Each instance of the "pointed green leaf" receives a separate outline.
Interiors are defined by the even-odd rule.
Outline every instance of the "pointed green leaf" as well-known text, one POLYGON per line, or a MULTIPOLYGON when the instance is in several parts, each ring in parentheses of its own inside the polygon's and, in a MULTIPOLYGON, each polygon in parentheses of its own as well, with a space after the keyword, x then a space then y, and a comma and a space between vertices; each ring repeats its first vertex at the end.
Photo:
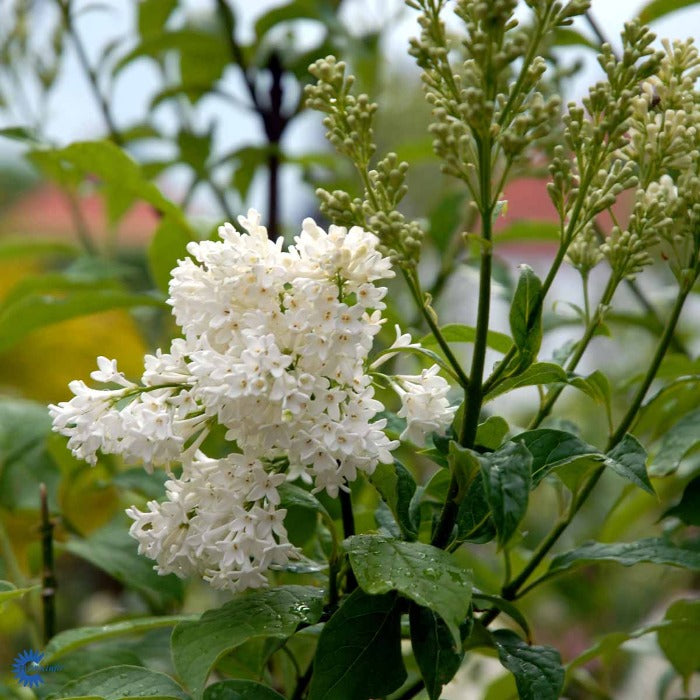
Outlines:
POLYGON ((22 597, 30 592, 42 588, 38 585, 21 588, 16 588, 10 581, 0 580, 0 607, 7 601, 22 597))
POLYGON ((134 293, 122 290, 96 287, 92 289, 82 289, 62 294, 49 294, 35 293, 26 295, 0 312, 0 352, 6 351, 36 329, 65 320, 112 309, 145 306, 163 306, 163 301, 151 295, 134 293))
POLYGON ((608 453, 606 463, 617 473, 651 494, 656 494, 647 474, 646 465, 647 452, 635 437, 627 433, 622 440, 608 453))
POLYGON ((417 535, 417 528, 411 516, 410 509, 411 500, 416 490, 416 483, 409 471, 400 462, 396 461, 392 464, 379 464, 370 478, 371 482, 379 492, 382 498, 391 511, 405 538, 411 540, 415 539, 417 535))
POLYGON ((161 34, 168 19, 171 14, 177 6, 177 0, 141 0, 138 5, 138 30, 141 37, 148 38, 161 34))
POLYGON ((690 481, 685 487, 681 499, 677 504, 666 511, 661 518, 670 517, 677 517, 687 525, 700 526, 700 474, 690 481))
POLYGON ((183 226, 181 222, 166 215, 160 222, 152 238, 148 248, 148 265, 151 276, 157 287, 167 294, 172 270, 176 267, 179 260, 188 257, 187 246, 193 239, 190 227, 183 226))
POLYGON ((530 386, 543 385, 553 383, 566 383, 568 379, 565 371, 558 364, 541 362, 533 364, 524 371, 516 376, 508 378, 497 384, 485 397, 485 401, 491 400, 498 396, 515 389, 530 386))
POLYGON ((551 471, 565 465, 582 456, 592 456, 603 462, 605 457, 597 448, 586 443, 576 436, 566 431, 544 428, 522 432, 511 439, 515 442, 522 442, 532 455, 532 488, 536 487, 551 471))
POLYGON ((560 655, 556 649, 546 646, 531 646, 526 643, 512 631, 503 629, 496 631, 492 634, 502 665, 514 675, 520 700, 558 700, 563 686, 565 674, 560 655))
POLYGON ((489 504, 496 529, 500 546, 504 546, 515 532, 527 509, 531 484, 531 467, 533 458, 526 446, 520 442, 510 442, 496 452, 484 454, 481 458, 482 471, 484 479, 486 498, 489 504))
POLYGON ((460 566, 450 554, 430 545, 416 542, 403 542, 376 535, 358 535, 346 539, 344 546, 349 555, 353 571, 361 588, 369 594, 380 594, 395 590, 420 605, 431 609, 441 616, 452 633, 456 642, 460 641, 459 626, 467 617, 471 594, 471 574, 460 566))
POLYGON ((284 586, 262 590, 256 590, 236 595, 233 599, 220 608, 206 611, 198 621, 179 623, 174 630, 171 640, 173 662, 178 675, 197 698, 201 698, 209 672, 221 657, 247 640, 257 637, 269 637, 286 638, 293 634, 300 623, 315 624, 322 613, 323 590, 309 586, 284 586))
POLYGON ((283 696, 272 689, 259 683, 248 680, 227 680, 209 686, 205 691, 204 696, 204 700, 284 700, 283 696))
POLYGON ((472 483, 477 477, 479 473, 481 464, 479 454, 463 447, 457 442, 453 440, 449 442, 448 463, 452 476, 456 479, 458 486, 457 493, 455 499, 458 503, 462 501, 470 488, 472 483))
POLYGON ((413 651, 424 681, 426 690, 431 700, 437 700, 444 685, 450 682, 459 668, 464 656, 461 646, 457 644, 442 618, 430 609, 411 603, 409 610, 411 641, 413 651))
POLYGON ((605 408, 609 426, 611 423, 611 387, 608 379, 601 371, 597 370, 586 377, 574 377, 569 380, 569 384, 573 387, 578 389, 605 408))
POLYGON ((308 696, 309 700, 352 700, 357 698, 384 697, 401 686, 406 677, 401 651, 400 608, 396 594, 368 595, 361 589, 355 589, 324 627, 320 635, 314 663, 314 670, 308 696))
POLYGON ((502 443, 509 430, 509 426, 506 420, 499 416, 489 416, 485 421, 479 424, 475 441, 475 444, 491 450, 496 450, 502 443))
MULTIPOLYGON (((460 343, 473 343, 476 336, 476 330, 474 327, 460 324, 447 324, 440 329, 442 335, 447 342, 460 343)), ((493 349, 503 354, 507 353, 512 345, 512 339, 506 334, 495 331, 489 331, 487 337, 487 345, 493 349)), ((434 348, 439 345, 433 334, 428 334, 419 341, 424 347, 434 348)))
POLYGON ((47 664, 69 652, 95 642, 122 636, 143 634, 153 629, 174 626, 180 622, 196 620, 198 616, 192 615, 175 615, 141 618, 126 620, 101 626, 85 627, 66 630, 53 637, 45 649, 43 663, 47 664))
POLYGON ((64 546, 67 551, 86 560, 104 571, 127 587, 140 592, 153 604, 159 607, 165 607, 177 602, 181 602, 184 592, 183 581, 173 574, 161 576, 153 569, 153 561, 137 553, 137 541, 130 537, 126 528, 111 525, 95 532, 85 539, 74 538, 67 541, 64 546))
POLYGON ((94 698, 98 697, 104 700, 121 700, 125 698, 140 698, 144 700, 163 700, 167 699, 184 700, 189 700, 188 696, 177 683, 168 676, 162 673, 135 666, 122 665, 100 670, 68 683, 57 693, 51 696, 54 699, 94 698))
POLYGON ((298 485, 289 482, 285 482, 277 489, 281 499, 281 507, 287 507, 294 506, 302 509, 315 511, 324 515, 330 517, 326 509, 316 496, 298 485))
POLYGON ((115 216, 124 212, 137 197, 147 202, 159 211, 181 221, 186 226, 186 221, 179 207, 163 196, 159 189, 143 175, 140 165, 130 157, 127 153, 110 141, 87 141, 73 143, 63 148, 55 149, 35 149, 28 154, 29 159, 45 173, 62 184, 77 184, 88 176, 96 176, 107 189, 108 200, 113 197, 112 211, 115 216))
POLYGON ((511 332, 518 352, 517 366, 520 371, 531 365, 536 359, 542 342, 542 305, 539 301, 542 287, 541 282, 532 269, 526 265, 520 265, 520 276, 511 306, 509 319, 511 332))
POLYGON ((502 612, 506 614, 521 627, 526 636, 529 644, 531 640, 531 632, 527 620, 514 603, 499 596, 487 594, 475 591, 473 595, 473 599, 475 603, 482 601, 497 608, 502 612))
POLYGON ((657 632, 657 640, 664 654, 676 670, 684 679, 688 679, 692 674, 700 669, 700 645, 698 641, 700 637, 700 599, 692 600, 678 600, 669 607, 665 616, 665 621, 669 621, 669 626, 665 626, 657 632))
POLYGON ((641 24, 647 24, 674 12, 697 4, 699 0, 651 0, 638 12, 638 18, 641 24))
POLYGON ((558 573, 587 564, 606 561, 618 563, 624 566, 630 566, 641 563, 652 563, 680 567, 696 571, 700 569, 700 551, 682 548, 662 538, 646 538, 638 541, 626 543, 607 543, 589 542, 571 551, 560 554, 553 558, 548 571, 549 574, 558 573))
POLYGON ((484 482, 485 478, 482 471, 471 483, 464 497, 460 503, 457 516, 457 540, 479 543, 489 542, 496 536, 496 532, 489 504, 486 497, 484 482))
POLYGON ((0 261, 12 260, 17 258, 30 257, 38 257, 42 256, 51 257, 70 258, 77 257, 78 251, 75 246, 67 242, 58 240, 23 237, 4 236, 0 242, 0 261))
POLYGON ((700 443, 700 408, 686 415, 672 427, 664 436, 658 451, 650 467, 650 473, 654 476, 666 476, 676 472, 683 458, 695 447, 700 443))

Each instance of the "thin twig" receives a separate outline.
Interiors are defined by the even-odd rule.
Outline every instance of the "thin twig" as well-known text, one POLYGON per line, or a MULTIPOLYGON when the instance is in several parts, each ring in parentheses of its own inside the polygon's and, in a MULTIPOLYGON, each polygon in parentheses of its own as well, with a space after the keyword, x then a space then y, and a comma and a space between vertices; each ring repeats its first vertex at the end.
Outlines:
MULTIPOLYGON (((341 489, 339 496, 343 526, 344 536, 346 538, 353 536, 355 532, 354 516, 352 506, 351 494, 341 489)), ((346 578, 346 591, 349 592, 357 588, 357 581, 351 567, 348 567, 346 578)))
POLYGON ((70 10, 70 3, 65 0, 56 0, 64 20, 65 26, 75 48, 77 57, 86 75, 105 122, 111 139, 118 145, 123 145, 123 138, 117 127, 109 104, 99 85, 98 75, 90 63, 81 38, 75 27, 70 10))
POLYGON ((40 487, 41 515, 42 559, 42 588, 41 593, 43 612, 43 622, 44 642, 46 643, 55 635, 56 629, 55 597, 57 585, 54 568, 53 545, 53 533, 54 525, 49 515, 47 489, 45 484, 41 482, 40 487))

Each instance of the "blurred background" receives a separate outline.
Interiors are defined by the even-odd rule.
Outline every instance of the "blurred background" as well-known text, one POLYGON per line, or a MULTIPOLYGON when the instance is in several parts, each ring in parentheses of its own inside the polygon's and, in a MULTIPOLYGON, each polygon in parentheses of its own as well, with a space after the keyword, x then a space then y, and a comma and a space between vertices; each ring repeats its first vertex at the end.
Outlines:
MULTIPOLYGON (((414 13, 398 0, 297 0, 290 2, 227 0, 0 0, 0 577, 19 587, 33 584, 40 570, 39 483, 46 482, 56 522, 59 630, 146 612, 200 611, 222 600, 202 585, 158 578, 127 537, 123 507, 160 496, 163 478, 104 459, 94 470, 71 459, 63 439, 50 433, 45 404, 69 399, 68 381, 89 376, 98 354, 116 358, 127 376, 140 376, 143 354, 168 343, 175 330, 164 302, 169 272, 189 241, 212 236, 217 226, 252 207, 262 211, 271 235, 291 240, 304 216, 318 216, 314 187, 360 192, 350 167, 328 149, 319 114, 305 110, 301 97, 309 62, 331 53, 348 62, 360 88, 379 104, 376 133, 380 153, 394 151, 411 165, 404 213, 422 220, 428 235, 420 273, 444 322, 474 323, 478 268, 459 233, 474 227, 464 190, 440 173, 427 130, 430 114, 421 92, 419 73, 407 53, 408 39, 418 33, 414 13)), ((697 580, 669 569, 640 567, 632 570, 585 570, 527 598, 537 641, 558 645, 566 661, 581 653, 599 634, 657 619, 673 599, 697 588, 697 580)), ((547 47, 553 90, 576 102, 601 75, 595 55, 602 40, 617 47, 624 22, 641 15, 660 37, 683 38, 700 35, 700 3, 675 0, 593 0, 589 19, 581 18, 547 47)), ((508 211, 498 220, 495 329, 508 332, 507 313, 519 262, 545 274, 556 247, 557 218, 546 194, 546 155, 520 170, 505 189, 508 211)), ((621 295, 610 324, 614 336, 595 339, 582 370, 605 366, 618 407, 624 407, 626 389, 649 355, 672 292, 670 274, 654 267, 621 295)), ((645 637, 593 666, 589 672, 616 698, 678 697, 678 689, 656 651, 654 639, 645 637), (641 670, 636 655, 650 653, 641 670)), ((658 501, 640 492, 619 508, 619 482, 604 484, 569 537, 595 536, 602 541, 641 536, 663 515, 658 501), (614 509, 603 533, 596 529, 600 514, 614 509)), ((11 659, 24 647, 42 648, 37 592, 0 604, 0 698, 35 697, 10 680, 11 659)), ((560 274, 546 306, 545 359, 580 332, 580 319, 569 304, 581 304, 579 277, 567 268, 560 274)), ((167 667, 167 630, 66 659, 86 672, 109 662, 167 667)), ((443 697, 505 699, 514 693, 497 662, 470 659, 443 697)), ((698 372, 700 305, 696 294, 683 315, 665 378, 698 372)), ((584 437, 595 444, 606 419, 590 401, 567 393, 554 420, 575 422, 584 437)), ((700 403, 696 383, 677 392, 639 427, 651 445, 680 410, 700 403)), ((384 341, 391 342, 393 319, 419 336, 424 334, 400 283, 391 286, 384 341)), ((552 489, 532 509, 524 537, 541 535, 556 514, 558 493, 552 489)), ((514 426, 526 423, 532 394, 524 390, 491 407, 514 426)), ((502 571, 488 546, 473 562, 480 588, 497 587, 502 571)), ((228 672, 253 674, 254 663, 242 655, 226 660, 228 672)), ((356 499, 366 511, 365 528, 373 528, 374 497, 363 492, 356 499)), ((306 543, 315 531, 299 518, 297 539, 306 543)), ((57 675, 35 693, 45 697, 63 678, 57 675)), ((460 357, 469 358, 469 346, 459 345, 460 357)), ((599 281, 594 271, 590 284, 594 295, 599 281)), ((527 27, 525 4, 517 11, 527 27)))

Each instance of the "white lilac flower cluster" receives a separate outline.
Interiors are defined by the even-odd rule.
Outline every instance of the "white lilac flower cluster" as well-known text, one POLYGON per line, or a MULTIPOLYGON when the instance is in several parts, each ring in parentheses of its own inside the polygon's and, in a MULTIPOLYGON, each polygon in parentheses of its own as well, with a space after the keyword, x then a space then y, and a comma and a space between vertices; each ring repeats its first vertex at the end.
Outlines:
MULTIPOLYGON (((375 419, 385 406, 375 398, 368 356, 381 325, 386 289, 373 283, 393 276, 390 261, 378 251, 378 237, 362 229, 331 226, 327 233, 308 218, 290 250, 270 240, 257 212, 250 210, 247 217, 238 217, 244 233, 227 224, 219 228, 220 240, 188 244, 189 258, 181 260, 172 274, 169 301, 183 337, 174 340, 169 351, 147 356, 140 385, 127 380, 113 361, 101 356, 92 378, 115 388, 93 389, 80 380, 70 383, 73 399, 50 407, 54 429, 69 437, 68 445, 76 456, 94 464, 98 451, 120 455, 128 462, 141 462, 149 471, 155 465, 182 465, 182 473, 176 477, 171 471, 164 502, 150 501, 146 513, 132 507, 127 512, 134 521, 130 532, 139 542, 139 551, 155 560, 159 573, 198 574, 216 587, 236 590, 264 585, 267 568, 283 566, 298 553, 287 538, 278 489, 283 482, 299 478, 334 497, 362 472, 371 474, 379 462, 389 463, 398 444, 385 435, 386 419, 375 419), (224 427, 233 452, 220 460, 208 457, 202 449, 202 442, 216 424, 224 427)), ((449 387, 436 366, 418 376, 398 376, 391 384, 399 391, 407 427, 402 436, 421 444, 428 432, 445 429, 455 413, 445 397, 449 387)), ((408 346, 411 337, 399 334, 395 347, 408 346)))

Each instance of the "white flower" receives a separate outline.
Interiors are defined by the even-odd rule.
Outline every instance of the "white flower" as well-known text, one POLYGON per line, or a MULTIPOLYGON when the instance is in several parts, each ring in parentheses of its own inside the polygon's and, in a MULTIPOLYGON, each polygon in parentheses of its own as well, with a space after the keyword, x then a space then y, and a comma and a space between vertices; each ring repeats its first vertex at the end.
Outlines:
MULTIPOLYGON (((379 463, 390 463, 397 444, 383 433, 387 421, 376 419, 384 404, 375 399, 368 364, 374 338, 381 328, 386 289, 373 284, 379 279, 393 276, 389 259, 379 254, 377 236, 362 229, 331 226, 327 233, 308 218, 290 250, 283 252, 281 241, 271 242, 257 212, 239 218, 243 234, 227 224, 219 228, 220 240, 189 243, 189 255, 173 271, 168 302, 184 336, 173 341, 170 348, 145 357, 141 386, 126 380, 114 361, 100 357, 94 381, 119 385, 119 389, 93 389, 80 382, 70 384, 75 398, 51 407, 54 429, 69 437, 69 447, 77 456, 95 464, 98 452, 111 453, 151 470, 154 465, 182 464, 182 475, 167 482, 163 502, 150 501, 145 512, 130 507, 131 529, 142 553, 155 560, 160 573, 197 574, 217 587, 235 590, 265 585, 267 569, 283 566, 298 553, 287 538, 279 488, 285 481, 298 478, 334 497, 361 473, 371 474, 379 463), (218 423, 237 450, 222 459, 211 459, 200 449, 211 428, 218 423)), ((426 432, 442 429, 454 412, 445 399, 448 386, 434 368, 417 377, 398 377, 410 438, 419 441, 426 432)), ((416 346, 397 328, 396 348, 416 346)))
POLYGON ((424 369, 420 375, 396 375, 396 389, 401 399, 402 406, 397 415, 407 420, 407 427, 400 436, 402 440, 408 440, 419 446, 425 445, 425 437, 432 432, 443 432, 451 423, 457 408, 450 405, 446 396, 449 390, 449 385, 445 379, 438 375, 439 368, 436 364, 428 369, 424 369))

